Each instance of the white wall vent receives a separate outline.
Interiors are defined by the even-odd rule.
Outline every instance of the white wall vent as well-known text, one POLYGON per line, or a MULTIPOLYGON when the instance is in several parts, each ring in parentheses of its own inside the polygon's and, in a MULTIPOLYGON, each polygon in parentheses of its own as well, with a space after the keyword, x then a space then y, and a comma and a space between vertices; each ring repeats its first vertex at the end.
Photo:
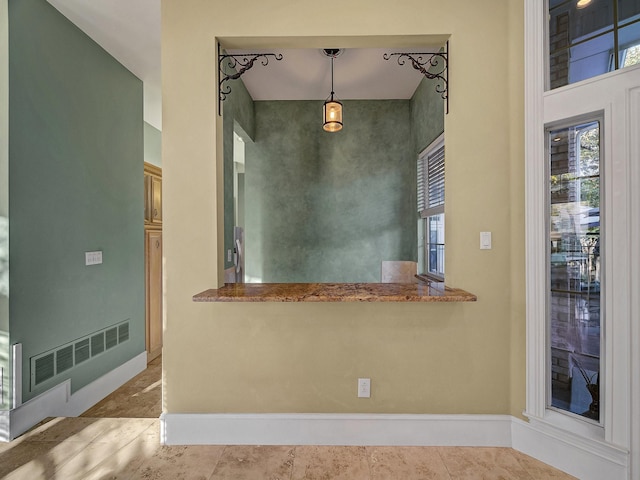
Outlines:
POLYGON ((129 339, 129 318, 123 322, 113 325, 50 350, 30 357, 31 389, 63 373, 84 362, 94 358, 124 342, 129 339))

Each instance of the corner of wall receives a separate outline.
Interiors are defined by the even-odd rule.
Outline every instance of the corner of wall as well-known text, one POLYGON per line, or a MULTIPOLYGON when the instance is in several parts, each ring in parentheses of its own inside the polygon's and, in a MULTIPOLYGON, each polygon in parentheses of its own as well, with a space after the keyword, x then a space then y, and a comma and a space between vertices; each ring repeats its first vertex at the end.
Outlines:
MULTIPOLYGON (((0 0, 0 373, 0 410, 10 409, 10 377, 9 314, 9 178, 9 165, 8 161, 9 149, 8 140, 9 136, 8 115, 9 104, 8 100, 9 92, 8 78, 9 74, 8 29, 8 0, 0 0)), ((2 428, 0 424, 0 438, 2 435, 2 428)))

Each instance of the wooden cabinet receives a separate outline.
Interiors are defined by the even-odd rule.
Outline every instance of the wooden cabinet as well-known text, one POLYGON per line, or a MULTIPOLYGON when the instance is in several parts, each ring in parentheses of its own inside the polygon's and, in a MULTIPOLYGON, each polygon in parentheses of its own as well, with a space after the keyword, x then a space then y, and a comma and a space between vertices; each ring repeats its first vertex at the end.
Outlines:
POLYGON ((144 239, 145 245, 145 289, 146 299, 145 303, 146 319, 146 342, 147 360, 151 361, 161 354, 163 342, 162 303, 163 296, 162 279, 162 264, 163 260, 162 251, 162 170, 158 167, 144 163, 145 229, 144 239))
POLYGON ((162 222, 162 173, 160 168, 150 164, 146 163, 144 165, 144 185, 145 207, 145 225, 152 224, 160 225, 162 222))

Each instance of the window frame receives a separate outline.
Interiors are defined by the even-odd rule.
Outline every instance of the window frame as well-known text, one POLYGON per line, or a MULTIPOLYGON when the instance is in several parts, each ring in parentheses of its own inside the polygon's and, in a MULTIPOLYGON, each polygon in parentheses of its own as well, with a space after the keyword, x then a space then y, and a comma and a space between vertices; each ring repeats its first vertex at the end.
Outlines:
MULTIPOLYGON (((551 243, 546 241, 546 290, 545 301, 547 346, 546 351, 546 409, 556 423, 565 423, 556 415, 562 415, 581 422, 585 422, 584 428, 589 431, 591 436, 598 438, 604 438, 604 412, 606 408, 607 398, 605 387, 607 383, 607 354, 604 336, 607 326, 607 307, 605 289, 601 288, 600 293, 600 336, 599 359, 600 411, 599 420, 593 420, 579 414, 552 405, 552 382, 551 301, 552 288, 551 283, 551 243)), ((606 172, 607 157, 604 146, 605 130, 605 119, 603 110, 545 123, 545 176, 548 183, 551 176, 551 166, 550 162, 551 148, 550 133, 556 130, 597 121, 599 130, 599 177, 600 239, 600 252, 606 252, 607 235, 606 212, 602 205, 605 198, 606 172)), ((552 206, 550 189, 547 185, 545 194, 546 240, 550 239, 551 227, 550 223, 552 206)), ((601 255, 601 285, 606 286, 606 255, 601 255)), ((579 144, 580 135, 584 134, 584 130, 573 140, 579 144)))
POLYGON ((633 25, 640 24, 640 13, 632 17, 621 20, 618 17, 618 0, 612 0, 613 9, 611 25, 599 29, 586 35, 575 43, 571 43, 561 50, 553 53, 567 52, 570 54, 573 48, 609 34, 613 34, 613 46, 610 50, 610 57, 608 71, 557 87, 551 87, 551 36, 549 20, 551 16, 551 11, 572 3, 573 0, 567 0, 563 1, 551 8, 548 0, 544 2, 545 13, 547 18, 544 24, 544 92, 550 92, 606 75, 632 66, 624 67, 621 56, 622 52, 633 46, 640 45, 640 39, 627 42, 627 45, 621 44, 619 37, 620 30, 633 25))
MULTIPOLYGON (((444 265, 445 261, 443 261, 442 275, 430 271, 430 260, 429 249, 430 245, 429 218, 434 216, 441 215, 445 217, 446 194, 443 190, 443 202, 433 206, 429 205, 429 186, 428 163, 429 157, 445 147, 445 134, 443 132, 418 154, 418 164, 419 178, 422 171, 422 182, 418 181, 417 192, 418 190, 418 213, 421 220, 424 238, 424 266, 426 271, 421 274, 439 281, 444 281, 445 273, 444 265), (424 205, 420 205, 420 198, 422 192, 424 200, 424 205)), ((446 173, 446 160, 443 157, 443 167, 446 173)), ((444 255, 446 240, 445 243, 435 245, 442 245, 444 255)), ((443 179, 446 174, 443 172, 443 179)), ((443 153, 446 155, 446 149, 443 153)))

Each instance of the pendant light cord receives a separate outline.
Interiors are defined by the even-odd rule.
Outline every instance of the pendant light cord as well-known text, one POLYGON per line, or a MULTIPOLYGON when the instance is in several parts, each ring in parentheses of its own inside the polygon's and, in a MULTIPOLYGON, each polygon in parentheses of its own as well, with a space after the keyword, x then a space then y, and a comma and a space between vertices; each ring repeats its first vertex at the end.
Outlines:
POLYGON ((334 56, 331 56, 331 99, 333 102, 334 90, 334 56))

